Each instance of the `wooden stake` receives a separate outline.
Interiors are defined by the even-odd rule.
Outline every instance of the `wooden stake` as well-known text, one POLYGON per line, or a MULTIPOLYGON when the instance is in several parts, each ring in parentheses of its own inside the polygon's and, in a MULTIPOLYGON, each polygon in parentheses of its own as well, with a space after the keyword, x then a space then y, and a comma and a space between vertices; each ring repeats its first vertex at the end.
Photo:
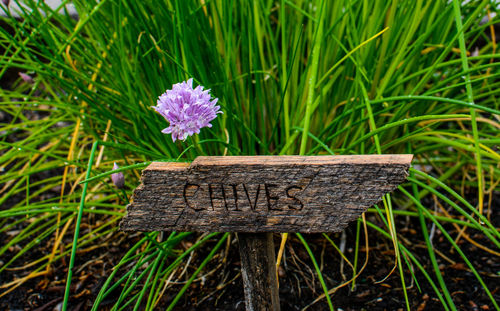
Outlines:
POLYGON ((245 303, 247 311, 267 310, 280 311, 278 288, 275 260, 275 253, 272 233, 237 233, 240 254, 242 278, 244 286, 245 303))

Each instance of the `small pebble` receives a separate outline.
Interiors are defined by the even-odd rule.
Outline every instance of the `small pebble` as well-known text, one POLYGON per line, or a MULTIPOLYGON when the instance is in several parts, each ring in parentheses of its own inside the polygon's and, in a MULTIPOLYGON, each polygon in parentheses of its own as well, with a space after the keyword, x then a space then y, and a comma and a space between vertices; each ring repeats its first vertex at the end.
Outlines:
POLYGON ((62 305, 63 303, 61 302, 57 304, 53 309, 53 311, 61 311, 62 309, 62 305))
POLYGON ((286 273, 283 267, 280 265, 278 269, 278 274, 280 278, 284 278, 286 275, 286 273))

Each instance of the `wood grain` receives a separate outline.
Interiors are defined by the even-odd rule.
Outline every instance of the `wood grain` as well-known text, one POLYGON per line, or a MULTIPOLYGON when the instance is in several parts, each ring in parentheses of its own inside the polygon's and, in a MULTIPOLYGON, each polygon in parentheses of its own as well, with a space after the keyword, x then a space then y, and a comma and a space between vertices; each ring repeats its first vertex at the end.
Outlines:
POLYGON ((120 229, 130 231, 192 231, 215 232, 333 232, 340 231, 369 207, 377 203, 383 195, 393 190, 406 179, 413 155, 360 155, 356 156, 249 156, 227 157, 198 157, 191 163, 174 163, 156 162, 147 167, 142 173, 142 183, 134 192, 133 201, 127 208, 127 214, 122 221, 120 229))
POLYGON ((241 271, 244 288, 246 311, 268 310, 279 311, 280 309, 276 268, 274 245, 272 233, 237 233, 241 263, 241 271))

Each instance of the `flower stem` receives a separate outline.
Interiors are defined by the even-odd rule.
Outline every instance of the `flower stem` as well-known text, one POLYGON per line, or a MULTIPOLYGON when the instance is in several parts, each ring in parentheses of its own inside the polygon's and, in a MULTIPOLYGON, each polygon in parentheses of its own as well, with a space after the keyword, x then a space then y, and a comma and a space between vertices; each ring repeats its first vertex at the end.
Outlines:
POLYGON ((206 155, 206 154, 201 147, 199 143, 199 136, 197 135, 193 135, 192 137, 191 135, 193 145, 196 151, 196 154, 194 155, 206 155))

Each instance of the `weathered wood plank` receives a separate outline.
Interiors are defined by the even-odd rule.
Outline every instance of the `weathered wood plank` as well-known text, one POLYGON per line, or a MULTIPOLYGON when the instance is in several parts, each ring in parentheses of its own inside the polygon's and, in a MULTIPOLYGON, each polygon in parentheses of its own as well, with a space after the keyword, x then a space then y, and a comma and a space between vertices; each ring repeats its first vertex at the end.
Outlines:
POLYGON ((267 310, 280 311, 278 287, 276 269, 274 245, 272 233, 237 233, 241 263, 241 270, 244 287, 245 300, 246 310, 252 311, 263 310, 267 310))
POLYGON ((412 155, 361 155, 357 156, 253 156, 231 157, 198 157, 191 164, 154 162, 143 171, 142 184, 135 190, 132 203, 127 207, 128 212, 121 224, 121 229, 129 231, 195 231, 212 232, 216 231, 247 232, 333 232, 340 231, 369 207, 378 202, 384 194, 393 190, 407 178, 412 155))

